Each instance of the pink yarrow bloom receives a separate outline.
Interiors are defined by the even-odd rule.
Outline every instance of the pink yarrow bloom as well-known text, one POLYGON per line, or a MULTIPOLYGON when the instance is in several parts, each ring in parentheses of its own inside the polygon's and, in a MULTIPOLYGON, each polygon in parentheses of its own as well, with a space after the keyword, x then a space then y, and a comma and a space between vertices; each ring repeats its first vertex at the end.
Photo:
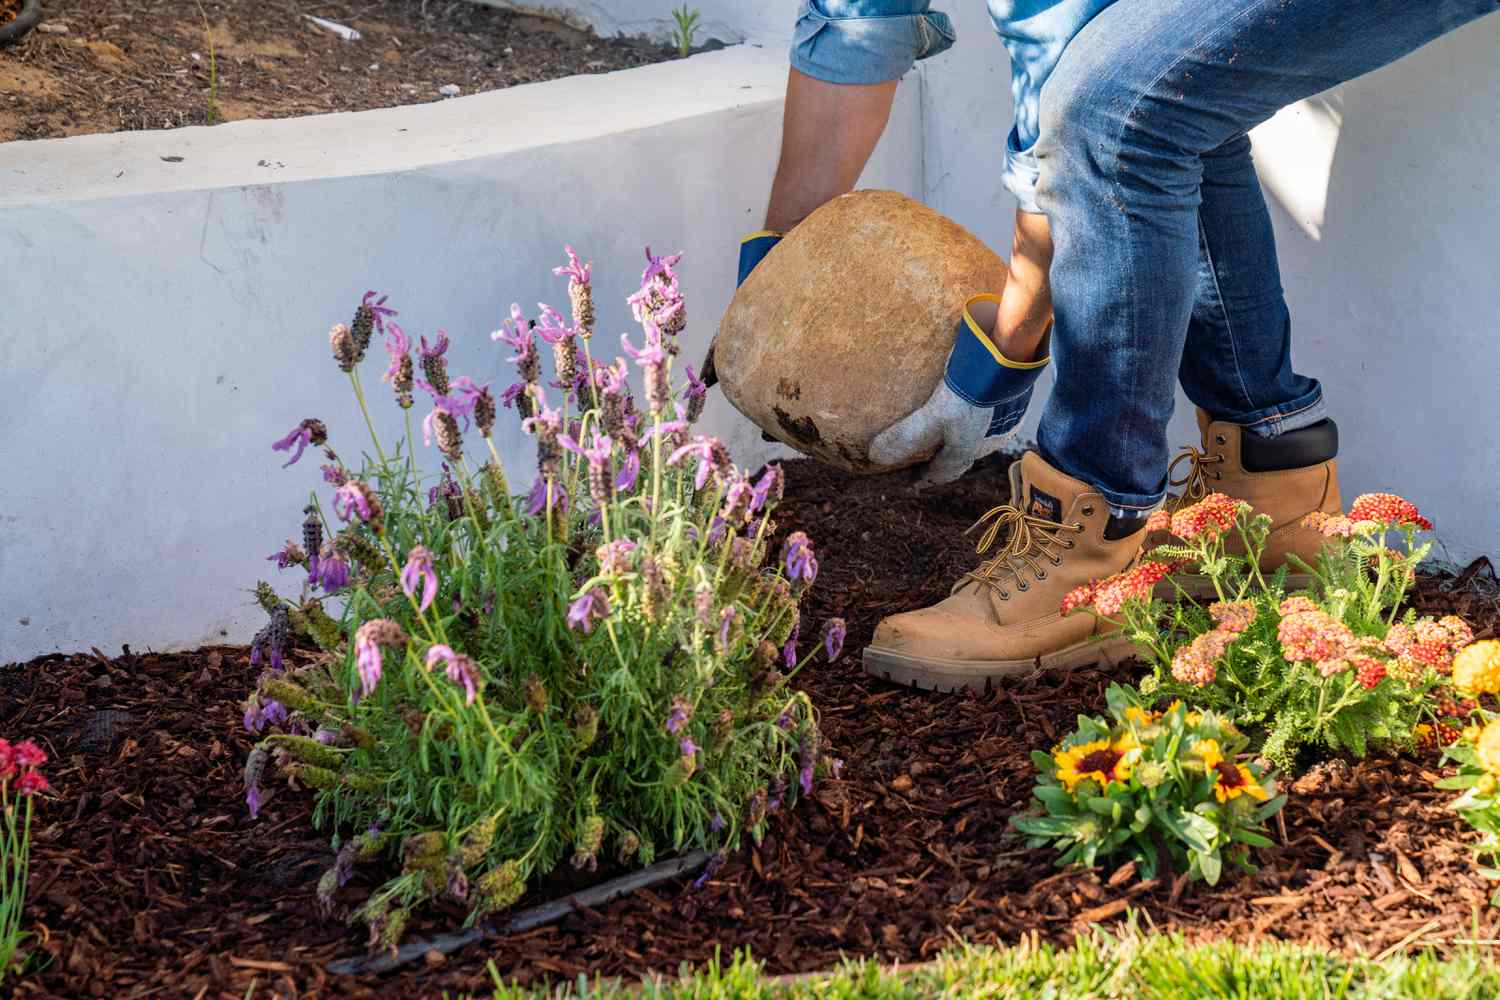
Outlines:
POLYGON ((422 594, 418 609, 424 613, 431 605, 437 594, 439 583, 434 564, 436 558, 431 550, 421 545, 415 545, 409 551, 407 560, 400 575, 400 584, 403 591, 409 597, 414 597, 420 585, 422 594))

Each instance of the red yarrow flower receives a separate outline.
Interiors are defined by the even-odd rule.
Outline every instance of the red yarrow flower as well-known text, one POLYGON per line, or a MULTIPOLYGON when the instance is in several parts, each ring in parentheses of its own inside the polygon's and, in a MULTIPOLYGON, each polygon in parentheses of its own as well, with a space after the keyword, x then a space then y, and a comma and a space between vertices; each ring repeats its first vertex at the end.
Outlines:
POLYGON ((11 748, 12 759, 17 766, 24 768, 41 766, 48 761, 48 755, 33 741, 28 739, 15 744, 11 748))
POLYGON ((1417 506, 1395 494, 1385 493, 1367 493, 1356 498, 1349 511, 1349 518, 1354 521, 1371 521, 1390 526, 1411 526, 1426 531, 1433 530, 1432 522, 1421 515, 1417 506))
POLYGON ((1278 627, 1278 637, 1285 659, 1290 662, 1306 661, 1321 665, 1327 662, 1332 670, 1332 661, 1340 661, 1357 647, 1356 640, 1349 628, 1321 610, 1307 610, 1285 615, 1278 627))
POLYGON ((44 775, 35 770, 28 770, 22 774, 17 783, 17 793, 22 796, 28 796, 49 790, 50 786, 44 775))
POLYGON ((1249 509, 1249 505, 1221 493, 1211 493, 1196 503, 1173 514, 1171 520, 1171 533, 1185 541, 1214 540, 1232 528, 1241 512, 1249 509))
POLYGON ((1093 598, 1094 605, 1099 614, 1109 616, 1119 613, 1127 602, 1134 600, 1149 602, 1157 584, 1169 577, 1176 567, 1173 563, 1151 560, 1146 560, 1125 572, 1106 579, 1100 584, 1093 598))
POLYGON ((1208 609, 1211 616, 1217 624, 1218 630, 1236 635, 1245 631, 1254 621, 1257 615, 1255 605, 1247 600, 1236 602, 1214 602, 1208 609))
POLYGON ((1367 689, 1374 689, 1385 678, 1387 671, 1385 664, 1373 658, 1362 658, 1357 661, 1358 665, 1356 675, 1357 682, 1367 689))

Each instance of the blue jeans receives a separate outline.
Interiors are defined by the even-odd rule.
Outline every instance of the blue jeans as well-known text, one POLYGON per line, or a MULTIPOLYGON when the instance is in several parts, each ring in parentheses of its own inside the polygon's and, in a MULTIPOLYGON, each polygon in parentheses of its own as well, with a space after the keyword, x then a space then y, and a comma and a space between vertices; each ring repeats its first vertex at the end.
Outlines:
POLYGON ((1179 378, 1189 399, 1212 415, 1271 437, 1324 418, 1321 386, 1291 368, 1289 313, 1282 292, 1270 217, 1253 168, 1247 131, 1286 105, 1387 64, 1448 31, 1498 8, 1494 0, 1118 0, 1093 17, 1068 44, 1040 95, 1037 204, 1049 218, 1055 246, 1052 276, 1056 384, 1040 422, 1039 449, 1054 466, 1102 490, 1116 512, 1151 509, 1163 499, 1169 454, 1166 430, 1179 378))

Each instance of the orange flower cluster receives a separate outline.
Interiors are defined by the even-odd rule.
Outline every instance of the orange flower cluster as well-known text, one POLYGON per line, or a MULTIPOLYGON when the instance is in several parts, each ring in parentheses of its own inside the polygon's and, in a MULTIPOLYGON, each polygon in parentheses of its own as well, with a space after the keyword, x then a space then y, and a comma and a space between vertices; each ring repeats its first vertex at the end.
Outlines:
MULTIPOLYGON (((1355 638, 1349 628, 1330 615, 1314 607, 1310 610, 1283 611, 1284 616, 1278 627, 1278 637, 1285 659, 1290 662, 1308 661, 1319 665, 1320 674, 1328 676, 1348 667, 1347 656, 1357 648, 1355 638)), ((1291 601, 1283 602, 1283 609, 1291 601)))
POLYGON ((1473 641, 1473 629, 1460 617, 1449 615, 1437 620, 1424 619, 1411 626, 1399 623, 1390 627, 1383 644, 1383 650, 1398 658, 1397 672, 1416 675, 1424 665, 1445 674, 1451 670, 1454 656, 1473 641))
POLYGON ((1173 535, 1190 542, 1202 539, 1212 541, 1231 529, 1240 513, 1249 509, 1249 505, 1221 493, 1211 493, 1198 502, 1173 514, 1170 521, 1170 530, 1173 535))
POLYGON ((1180 648, 1174 656, 1171 667, 1172 676, 1178 681, 1198 687, 1206 687, 1216 679, 1216 661, 1223 656, 1229 645, 1237 636, 1232 633, 1217 629, 1199 635, 1190 643, 1180 648))
POLYGON ((1076 588, 1064 597, 1060 611, 1065 616, 1090 604, 1099 615, 1108 616, 1118 614, 1127 602, 1133 600, 1150 601, 1156 585, 1164 580, 1176 570, 1178 564, 1147 559, 1126 571, 1101 581, 1094 581, 1076 588))
POLYGON ((1431 521, 1421 515, 1416 505, 1395 494, 1385 493, 1368 493, 1356 498, 1349 511, 1349 518, 1354 521, 1374 521, 1384 525, 1413 526, 1429 532, 1433 527, 1431 521))
POLYGON ((1300 523, 1304 527, 1314 530, 1330 538, 1350 538, 1355 534, 1356 522, 1349 517, 1339 514, 1332 514, 1322 511, 1314 511, 1305 516, 1300 523))
POLYGON ((1236 602, 1214 602, 1208 609, 1211 616, 1216 623, 1218 630, 1236 635, 1245 631, 1254 621, 1257 615, 1255 605, 1249 601, 1240 601, 1236 602))

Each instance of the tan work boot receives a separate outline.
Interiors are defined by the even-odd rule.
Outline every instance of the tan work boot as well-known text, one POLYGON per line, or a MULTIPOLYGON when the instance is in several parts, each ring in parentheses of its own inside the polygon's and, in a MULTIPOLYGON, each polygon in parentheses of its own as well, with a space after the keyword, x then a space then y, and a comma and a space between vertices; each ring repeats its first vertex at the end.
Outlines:
MULTIPOLYGON (((1290 554, 1313 566, 1326 539, 1316 531, 1302 526, 1302 519, 1314 510, 1337 514, 1342 510, 1336 467, 1337 429, 1332 419, 1270 439, 1258 437, 1235 424, 1213 420, 1200 408, 1197 415, 1204 450, 1187 447, 1172 464, 1191 463, 1185 475, 1171 484, 1184 487, 1180 494, 1169 496, 1165 508, 1174 512, 1216 491, 1249 503, 1256 513, 1269 515, 1273 523, 1261 561, 1262 572, 1268 574, 1282 568, 1290 554)), ((1191 596, 1204 597, 1214 594, 1211 582, 1198 574, 1181 574, 1174 579, 1191 596)), ((1287 579, 1287 590, 1305 589, 1310 583, 1310 575, 1292 566, 1287 579)), ((1147 548, 1172 540, 1167 534, 1155 533, 1147 542, 1147 548)), ((1227 546, 1232 553, 1243 554, 1244 547, 1238 538, 1231 536, 1227 546)))
POLYGON ((1097 490, 1054 469, 1035 452, 1028 452, 1010 468, 1012 504, 994 508, 979 523, 990 523, 978 549, 983 554, 1006 527, 1010 534, 998 551, 955 585, 950 596, 936 606, 889 617, 880 623, 862 658, 867 674, 936 691, 984 690, 989 681, 1041 669, 1066 669, 1096 663, 1112 665, 1133 655, 1130 642, 1119 635, 1107 636, 1092 614, 1061 615, 1061 601, 1074 588, 1125 570, 1137 559, 1145 539, 1144 519, 1112 522, 1107 503, 1097 490), (1110 537, 1129 529, 1127 537, 1110 537))

